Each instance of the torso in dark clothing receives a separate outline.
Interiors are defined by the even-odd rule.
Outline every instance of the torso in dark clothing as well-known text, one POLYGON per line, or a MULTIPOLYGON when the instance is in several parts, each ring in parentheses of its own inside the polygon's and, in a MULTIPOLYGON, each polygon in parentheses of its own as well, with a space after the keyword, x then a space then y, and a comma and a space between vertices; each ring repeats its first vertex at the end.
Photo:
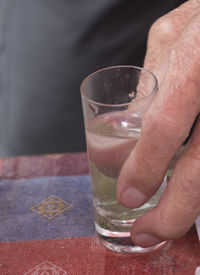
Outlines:
POLYGON ((81 81, 90 73, 103 67, 122 64, 142 65, 145 52, 147 34, 150 26, 157 18, 176 7, 184 1, 136 0, 70 0, 28 0, 8 1, 0 0, 0 156, 22 155, 61 152, 73 152, 85 150, 84 129, 79 89, 81 81))

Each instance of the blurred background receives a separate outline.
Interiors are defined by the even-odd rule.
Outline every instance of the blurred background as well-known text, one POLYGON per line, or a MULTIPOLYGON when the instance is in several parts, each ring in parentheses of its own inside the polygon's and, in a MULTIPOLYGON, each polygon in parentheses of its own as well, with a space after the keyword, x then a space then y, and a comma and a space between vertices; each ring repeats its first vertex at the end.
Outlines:
POLYGON ((156 19, 184 2, 179 0, 83 0, 0 0, 0 157, 20 155, 33 155, 48 153, 72 152, 85 151, 85 138, 80 95, 80 84, 87 75, 101 68, 114 65, 133 65, 142 66, 144 58, 148 31, 151 25, 156 19))

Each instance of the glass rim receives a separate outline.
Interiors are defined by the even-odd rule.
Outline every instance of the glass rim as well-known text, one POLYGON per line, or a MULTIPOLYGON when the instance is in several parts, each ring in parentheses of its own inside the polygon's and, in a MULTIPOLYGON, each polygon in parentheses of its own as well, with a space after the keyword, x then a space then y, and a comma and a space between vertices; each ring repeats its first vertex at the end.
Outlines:
POLYGON ((158 88, 158 82, 157 78, 154 73, 149 70, 142 67, 131 65, 115 65, 117 66, 113 66, 105 67, 94 72, 85 77, 81 84, 80 88, 81 96, 83 97, 89 102, 99 106, 110 107, 120 107, 129 106, 129 105, 134 103, 135 102, 141 101, 147 98, 156 92, 158 88), (91 99, 84 94, 84 88, 86 84, 87 81, 95 75, 101 72, 106 71, 113 69, 117 69, 118 68, 127 68, 138 69, 138 70, 146 72, 152 76, 155 81, 155 84, 152 90, 152 91, 142 98, 134 99, 134 102, 131 101, 127 103, 113 104, 102 103, 91 99))

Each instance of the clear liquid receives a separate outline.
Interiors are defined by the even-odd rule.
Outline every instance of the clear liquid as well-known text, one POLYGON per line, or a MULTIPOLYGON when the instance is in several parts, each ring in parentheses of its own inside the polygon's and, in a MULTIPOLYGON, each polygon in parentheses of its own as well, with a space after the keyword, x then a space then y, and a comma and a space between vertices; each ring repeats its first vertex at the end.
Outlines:
POLYGON ((156 206, 164 188, 164 183, 154 196, 149 201, 139 208, 131 210, 124 207, 116 200, 116 186, 118 177, 123 164, 138 141, 141 131, 141 118, 125 114, 124 116, 122 112, 114 112, 104 115, 102 115, 92 121, 86 131, 87 139, 87 146, 90 166, 90 170, 92 181, 92 187, 95 215, 96 230, 102 235, 107 236, 118 236, 125 237, 130 235, 130 228, 135 219, 142 215, 156 206))

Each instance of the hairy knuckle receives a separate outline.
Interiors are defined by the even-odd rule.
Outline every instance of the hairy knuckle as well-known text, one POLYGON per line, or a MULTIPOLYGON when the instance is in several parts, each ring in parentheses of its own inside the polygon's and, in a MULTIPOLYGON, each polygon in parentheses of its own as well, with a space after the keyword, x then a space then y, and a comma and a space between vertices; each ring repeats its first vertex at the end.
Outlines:
POLYGON ((149 38, 153 38, 157 37, 160 42, 164 41, 168 41, 171 39, 169 38, 174 38, 175 32, 175 26, 173 23, 173 22, 168 15, 165 15, 156 20, 152 25, 149 32, 149 38))

